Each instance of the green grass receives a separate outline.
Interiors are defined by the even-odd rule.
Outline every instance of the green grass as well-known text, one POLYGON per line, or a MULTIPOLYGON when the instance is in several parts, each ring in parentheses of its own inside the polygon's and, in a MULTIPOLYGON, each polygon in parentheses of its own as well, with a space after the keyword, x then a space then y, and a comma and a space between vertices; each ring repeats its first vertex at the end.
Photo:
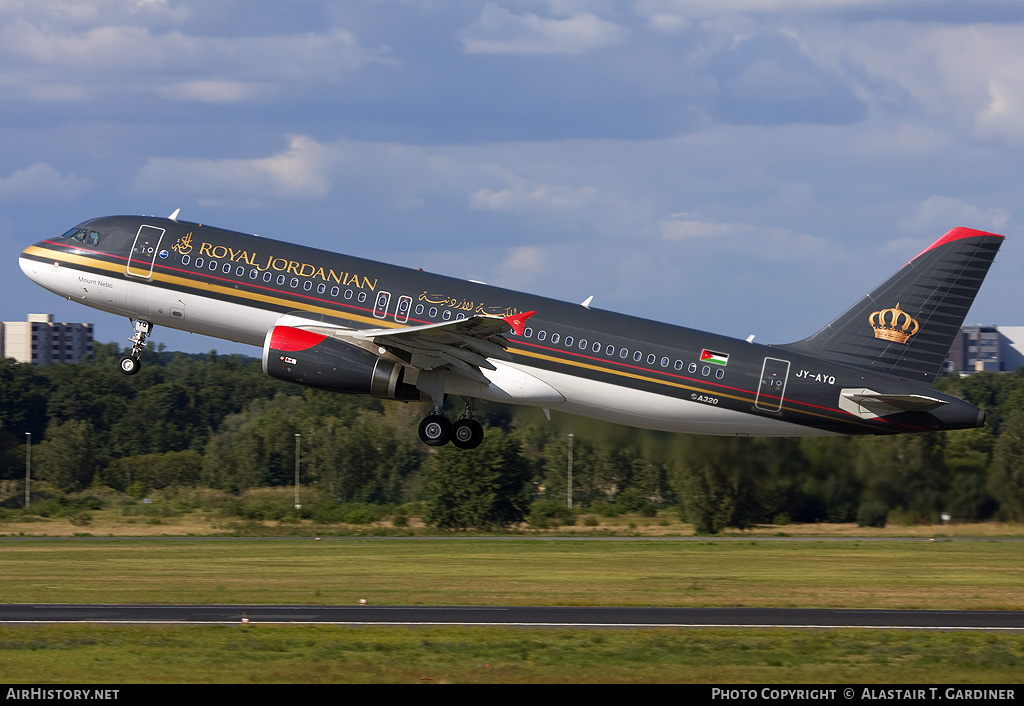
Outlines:
POLYGON ((7 683, 362 683, 473 682, 492 683, 615 683, 619 682, 776 683, 1018 683, 1024 670, 1024 635, 997 633, 935 633, 853 630, 552 630, 501 628, 362 628, 318 626, 0 626, 0 659, 7 683))
MULTIPOLYGON (((1024 571, 1018 541, 656 541, 432 539, 228 540, 222 539, 84 540, 0 541, 0 603, 270 603, 355 604, 364 597, 372 604, 757 606, 877 608, 1024 609, 1024 571)), ((251 625, 212 626, 0 625, 0 670, 6 683, 106 683, 205 682, 209 683, 426 682, 969 683, 1019 682, 1024 674, 1024 634, 1004 632, 929 632, 886 630, 618 629, 596 630, 510 628, 251 625)))
POLYGON ((437 539, 399 540, 120 540, 0 541, 0 603, 221 603, 356 604, 361 598, 378 605, 611 605, 899 608, 1024 610, 1024 570, 1019 543, 988 541, 893 542, 819 541, 632 541, 437 539))

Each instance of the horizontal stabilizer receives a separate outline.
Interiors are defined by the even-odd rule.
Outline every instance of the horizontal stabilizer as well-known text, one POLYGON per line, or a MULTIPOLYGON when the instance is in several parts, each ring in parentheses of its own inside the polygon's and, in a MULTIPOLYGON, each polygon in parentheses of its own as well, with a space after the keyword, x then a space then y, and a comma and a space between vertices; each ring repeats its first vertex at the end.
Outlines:
POLYGON ((864 419, 882 417, 903 412, 928 412, 947 404, 944 400, 925 395, 915 394, 880 393, 864 388, 845 388, 840 391, 839 402, 839 408, 864 419))

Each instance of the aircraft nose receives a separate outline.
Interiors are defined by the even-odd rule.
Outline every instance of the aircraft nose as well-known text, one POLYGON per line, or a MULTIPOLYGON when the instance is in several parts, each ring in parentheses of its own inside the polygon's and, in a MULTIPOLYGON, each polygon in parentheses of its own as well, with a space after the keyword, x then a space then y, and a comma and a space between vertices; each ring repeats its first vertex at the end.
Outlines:
POLYGON ((43 253, 43 249, 40 247, 41 243, 36 243, 25 248, 20 255, 19 260, 19 265, 24 274, 34 282, 39 283, 43 269, 49 266, 47 263, 39 260, 39 255, 43 253))

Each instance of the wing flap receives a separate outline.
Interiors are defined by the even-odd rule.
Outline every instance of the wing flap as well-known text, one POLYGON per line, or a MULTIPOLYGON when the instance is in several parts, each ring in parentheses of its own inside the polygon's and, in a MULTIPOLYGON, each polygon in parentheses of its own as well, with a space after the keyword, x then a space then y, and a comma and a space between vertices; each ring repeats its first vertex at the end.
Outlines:
POLYGON ((478 382, 488 382, 479 369, 496 370, 488 357, 511 362, 512 358, 506 349, 510 342, 503 335, 511 329, 521 335, 527 319, 536 312, 502 316, 481 314, 459 320, 410 327, 336 331, 334 335, 372 344, 387 350, 404 352, 407 356, 401 356, 410 366, 425 370, 432 370, 446 366, 455 372, 478 382))

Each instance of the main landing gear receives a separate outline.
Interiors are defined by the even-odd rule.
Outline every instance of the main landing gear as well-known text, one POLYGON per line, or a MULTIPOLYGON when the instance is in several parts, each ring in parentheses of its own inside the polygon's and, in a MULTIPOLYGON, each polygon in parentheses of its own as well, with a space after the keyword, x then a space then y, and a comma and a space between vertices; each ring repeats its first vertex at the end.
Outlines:
POLYGON ((467 408, 463 415, 453 424, 444 417, 440 406, 435 406, 432 412, 422 420, 419 426, 419 436, 425 444, 437 447, 445 445, 450 441, 457 447, 461 449, 473 449, 480 445, 484 437, 484 431, 482 425, 473 418, 473 400, 465 397, 467 408))
POLYGON ((130 319, 136 334, 129 339, 133 345, 129 355, 122 357, 119 362, 119 367, 122 373, 126 375, 133 375, 137 374, 141 366, 139 357, 147 344, 147 338, 152 332, 153 327, 151 322, 142 320, 130 319))

